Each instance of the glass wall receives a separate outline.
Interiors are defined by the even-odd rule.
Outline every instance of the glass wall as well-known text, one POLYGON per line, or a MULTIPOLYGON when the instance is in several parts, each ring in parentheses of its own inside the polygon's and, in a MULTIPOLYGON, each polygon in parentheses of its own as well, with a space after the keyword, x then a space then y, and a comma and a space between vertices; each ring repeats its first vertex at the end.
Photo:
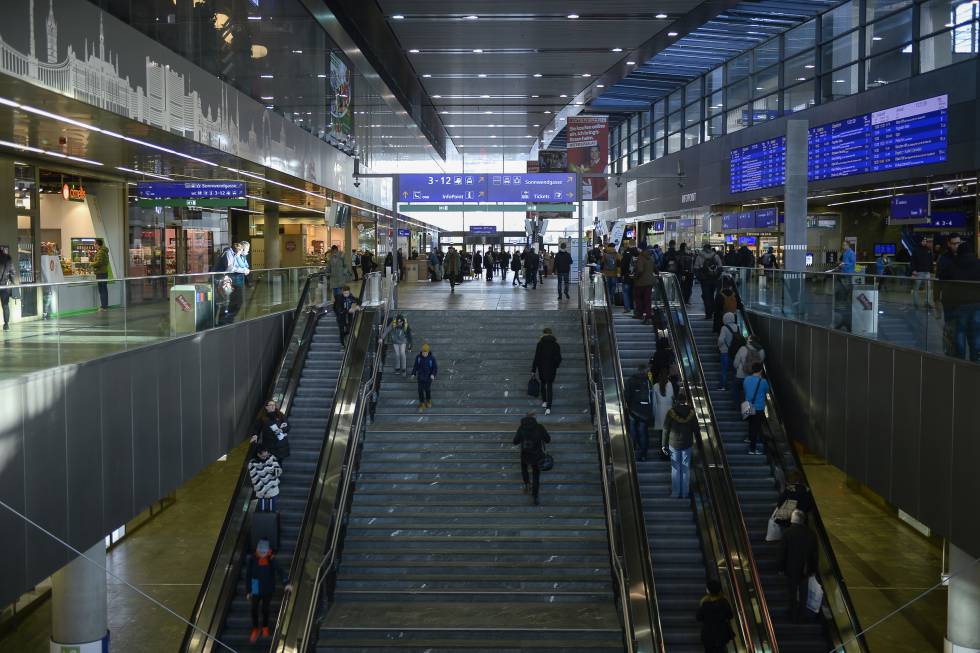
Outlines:
POLYGON ((637 113, 611 133, 611 172, 620 174, 629 168, 741 129, 844 97, 976 57, 980 44, 980 1, 967 0, 851 0, 737 56, 652 104, 651 110, 637 113), (629 138, 635 131, 642 136, 638 139, 629 138))

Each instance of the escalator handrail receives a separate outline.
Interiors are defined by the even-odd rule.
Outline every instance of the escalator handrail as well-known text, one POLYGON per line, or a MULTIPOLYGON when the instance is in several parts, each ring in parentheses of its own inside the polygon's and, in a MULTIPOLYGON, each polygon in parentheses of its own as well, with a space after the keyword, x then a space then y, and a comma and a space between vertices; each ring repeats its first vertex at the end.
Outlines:
MULTIPOLYGON (((712 459, 710 463, 723 477, 722 482, 716 485, 712 497, 724 500, 724 505, 718 504, 719 517, 727 517, 735 532, 729 533, 727 527, 722 530, 728 570, 737 590, 735 597, 739 615, 755 615, 754 629, 748 619, 740 619, 746 644, 757 650, 768 650, 778 653, 778 643, 749 534, 719 431, 706 377, 697 348, 697 343, 690 328, 691 324, 677 276, 669 273, 658 274, 658 281, 670 326, 669 331, 679 337, 682 329, 676 323, 673 306, 666 288, 667 282, 672 284, 675 297, 682 298, 677 304, 684 321, 684 328, 693 355, 690 359, 695 379, 699 380, 704 393, 704 405, 707 411, 702 423, 710 426, 711 430, 707 437, 698 438, 702 445, 708 444, 712 459), (735 572, 735 568, 740 568, 749 575, 751 587, 745 588, 745 579, 735 572), (753 594, 758 606, 758 613, 749 607, 753 594)), ((692 407, 697 411, 689 380, 685 373, 685 385, 692 400, 692 407)), ((681 350, 675 344, 675 354, 680 358, 681 350)))
MULTIPOLYGON (((824 591, 826 611, 822 611, 825 622, 837 641, 833 642, 835 650, 856 651, 867 653, 868 649, 857 614, 816 502, 814 497, 812 510, 807 519, 807 524, 816 535, 820 559, 826 566, 820 565, 821 584, 826 588, 829 584, 825 580, 828 575, 833 579, 839 592, 824 591), (845 636, 841 631, 837 615, 841 615, 841 610, 852 631, 850 637, 845 636), (841 600, 840 611, 829 604, 832 598, 841 600), (849 644, 857 644, 855 649, 850 648, 849 644)), ((763 363, 764 374, 770 385, 770 392, 766 398, 766 409, 763 419, 778 454, 771 456, 772 463, 780 468, 784 482, 788 477, 789 470, 784 457, 787 452, 792 458, 793 470, 800 474, 806 487, 811 489, 800 457, 783 425, 775 397, 775 385, 764 360, 763 363), (777 440, 780 447, 776 449, 777 440)), ((755 334, 743 310, 739 310, 739 322, 750 336, 755 334)))
MULTIPOLYGON (((637 649, 637 637, 631 612, 630 590, 620 556, 621 546, 614 514, 622 514, 613 507, 614 485, 609 478, 609 459, 606 448, 609 443, 608 420, 603 395, 595 378, 593 364, 597 357, 593 349, 592 339, 596 334, 592 304, 586 295, 585 287, 590 283, 587 273, 582 273, 579 284, 583 338, 585 346, 587 380, 595 420, 594 425, 600 459, 600 476, 602 484, 611 563, 621 605, 621 614, 627 651, 631 653, 637 649)), ((641 536, 632 544, 641 550, 641 557, 646 563, 639 571, 645 588, 647 612, 644 616, 650 625, 650 635, 653 648, 639 647, 643 650, 664 653, 665 648, 652 570, 648 539, 644 519, 634 519, 633 532, 641 536)), ((638 498, 640 493, 635 466, 631 457, 627 457, 628 475, 631 482, 632 515, 644 515, 638 498)), ((616 493, 616 505, 620 499, 616 493)))
MULTIPOLYGON (((235 573, 240 568, 243 538, 246 534, 253 489, 247 467, 251 455, 247 453, 216 542, 201 588, 188 620, 192 624, 187 627, 180 649, 184 653, 212 651, 232 599, 234 584, 238 584, 235 573), (201 627, 205 603, 218 592, 206 627, 201 627), (236 581, 229 591, 228 578, 234 578, 236 581), (239 516, 238 531, 231 532, 239 516), (228 556, 224 563, 219 564, 219 557, 228 556), (195 634, 204 635, 201 640, 195 641, 195 634), (216 582, 221 584, 216 588, 211 587, 216 582), (235 543, 229 544, 231 537, 235 543)), ((317 319, 311 317, 305 322, 299 343, 290 361, 290 349, 313 290, 313 281, 322 281, 325 276, 323 272, 308 274, 296 308, 294 309, 285 344, 264 403, 275 400, 279 385, 285 380, 287 391, 283 395, 279 408, 286 415, 290 409, 298 378, 303 365, 296 364, 304 360, 317 319)), ((258 422, 254 420, 250 423, 250 433, 255 432, 258 422)))
MULTIPOLYGON (((718 491, 708 470, 699 467, 709 467, 704 451, 707 446, 703 441, 706 435, 699 429, 696 435, 696 445, 702 454, 691 459, 695 464, 694 471, 703 482, 692 485, 691 490, 695 498, 694 505, 698 516, 699 528, 712 529, 713 533, 699 533, 707 569, 708 561, 724 560, 728 586, 735 594, 741 594, 740 585, 736 580, 732 567, 728 562, 731 558, 728 552, 728 539, 720 517, 721 505, 715 495, 718 491), (710 541, 714 546, 708 543, 707 535, 713 535, 710 541)), ((611 350, 617 352, 614 358, 615 373, 620 396, 626 398, 625 378, 619 353, 618 337, 614 329, 610 329, 608 335, 611 341, 611 350)), ((740 650, 748 650, 750 628, 745 610, 736 610, 736 617, 739 621, 739 630, 742 640, 740 650)), ((658 288, 665 312, 672 326, 674 322, 668 299, 663 289, 658 288)), ((674 354, 681 351, 677 341, 677 330, 675 325, 668 329, 674 354)), ((689 397, 693 397, 688 379, 687 370, 679 365, 684 387, 689 397)), ((638 478, 634 457, 630 455, 630 465, 634 479, 638 478)), ((656 574, 652 556, 648 550, 649 563, 655 581, 656 574)), ((612 324, 612 307, 607 301, 606 308, 608 318, 612 324)), ((746 603, 740 596, 735 605, 742 606, 746 603)), ((625 400, 622 414, 626 414, 625 400)), ((717 565, 712 565, 712 569, 717 571, 717 565)))
MULTIPOLYGON (((385 344, 382 335, 391 318, 390 314, 394 304, 395 285, 389 282, 374 332, 378 337, 373 357, 370 361, 371 369, 367 379, 359 382, 351 428, 344 454, 343 477, 338 485, 331 524, 329 544, 316 570, 311 596, 297 638, 300 643, 292 650, 287 642, 291 631, 296 636, 293 616, 300 607, 295 604, 295 600, 282 602, 270 648, 271 651, 304 650, 316 639, 311 636, 315 619, 319 609, 323 583, 334 569, 351 497, 353 478, 357 468, 356 457, 359 451, 369 407, 379 385, 383 365, 385 344), (290 632, 285 632, 283 626, 288 620, 290 624, 290 632)), ((313 495, 321 482, 314 482, 303 520, 303 530, 317 527, 310 522, 315 501, 313 495)), ((294 554, 292 578, 299 578, 299 566, 304 563, 309 554, 305 552, 302 556, 294 554)), ((322 455, 317 474, 321 478, 326 472, 326 455, 322 455)), ((357 328, 373 328, 360 320, 357 328)), ((301 532, 301 541, 308 541, 301 532)), ((324 452, 330 443, 324 442, 324 452)), ((331 414, 331 424, 335 421, 331 414)))

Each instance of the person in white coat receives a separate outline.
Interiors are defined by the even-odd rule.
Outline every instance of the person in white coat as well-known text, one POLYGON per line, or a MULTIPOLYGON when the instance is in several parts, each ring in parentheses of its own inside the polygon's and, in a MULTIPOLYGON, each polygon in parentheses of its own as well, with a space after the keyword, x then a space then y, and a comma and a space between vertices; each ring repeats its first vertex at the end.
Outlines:
POLYGON ((745 344, 736 353, 733 362, 736 380, 733 386, 733 398, 737 407, 744 401, 743 390, 744 379, 752 374, 752 365, 755 363, 763 363, 765 360, 765 350, 754 336, 750 335, 745 344))
POLYGON ((651 390, 651 394, 654 419, 651 427, 655 432, 656 441, 660 442, 662 450, 666 449, 666 442, 663 436, 664 432, 664 423, 668 412, 673 405, 674 395, 673 385, 669 382, 669 370, 662 369, 651 390))

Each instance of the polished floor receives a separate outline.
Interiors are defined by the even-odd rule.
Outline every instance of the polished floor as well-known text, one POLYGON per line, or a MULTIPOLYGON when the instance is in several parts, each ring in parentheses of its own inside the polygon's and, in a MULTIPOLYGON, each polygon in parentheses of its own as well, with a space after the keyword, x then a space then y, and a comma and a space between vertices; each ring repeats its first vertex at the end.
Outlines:
POLYGON ((531 287, 525 288, 513 285, 513 272, 503 280, 497 275, 491 282, 484 279, 469 279, 458 285, 452 293, 448 282, 415 282, 398 285, 398 307, 426 310, 446 309, 451 310, 557 310, 578 308, 578 286, 573 284, 569 292, 571 299, 558 299, 557 288, 557 278, 553 275, 547 277, 535 288, 531 287))
MULTIPOLYGON (((192 610, 230 500, 233 487, 239 475, 247 447, 241 446, 228 455, 227 461, 214 463, 178 490, 175 503, 117 544, 107 555, 107 568, 114 574, 139 588, 181 616, 187 617, 192 610)), ((110 576, 107 580, 108 618, 112 651, 130 653, 172 653, 178 649, 185 632, 185 625, 175 617, 110 576)), ((13 631, 0 639, 0 653, 49 653, 51 602, 46 601, 13 631)))
POLYGON ((846 476, 838 469, 813 456, 805 456, 804 461, 806 472, 861 624, 865 629, 894 612, 899 611, 868 632, 867 642, 872 653, 926 653, 942 651, 946 627, 946 587, 940 587, 904 609, 904 605, 938 583, 942 568, 942 549, 936 543, 920 534, 875 502, 848 485, 846 476))

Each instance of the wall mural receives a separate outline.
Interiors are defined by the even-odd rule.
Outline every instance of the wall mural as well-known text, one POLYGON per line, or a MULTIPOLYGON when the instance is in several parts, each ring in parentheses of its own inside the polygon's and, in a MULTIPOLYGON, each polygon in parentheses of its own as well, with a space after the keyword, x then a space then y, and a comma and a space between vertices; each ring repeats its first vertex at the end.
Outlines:
POLYGON ((0 72, 279 171, 387 206, 387 193, 371 192, 371 188, 352 189, 349 174, 339 174, 341 168, 352 167, 351 159, 255 101, 89 3, 76 0, 49 0, 40 12, 34 0, 4 0, 4 19, 0 24, 0 72))

